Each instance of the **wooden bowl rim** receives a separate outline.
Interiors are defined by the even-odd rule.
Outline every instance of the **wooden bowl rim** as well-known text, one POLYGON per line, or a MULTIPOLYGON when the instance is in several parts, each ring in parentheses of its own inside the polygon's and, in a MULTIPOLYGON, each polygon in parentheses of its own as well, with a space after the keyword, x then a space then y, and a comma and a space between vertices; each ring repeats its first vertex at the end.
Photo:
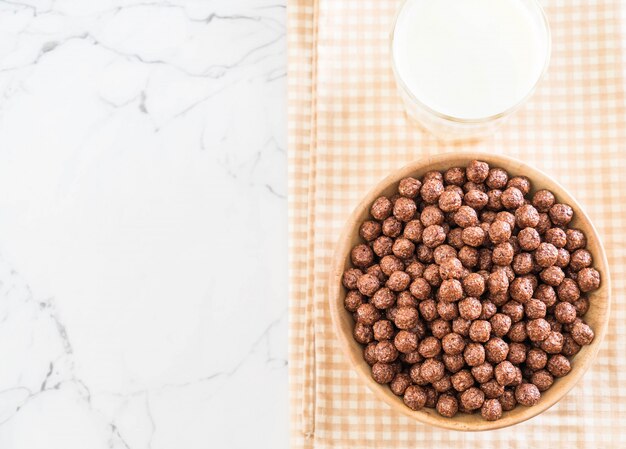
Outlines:
MULTIPOLYGON (((389 174, 368 192, 353 211, 345 224, 334 253, 328 287, 331 317, 333 325, 343 351, 360 378, 374 395, 396 411, 415 420, 449 430, 468 431, 481 431, 498 429, 521 423, 547 410, 565 396, 576 384, 593 363, 607 331, 610 313, 611 283, 608 262, 602 242, 594 225, 582 207, 568 190, 544 172, 518 159, 504 155, 476 152, 451 152, 420 158, 389 174), (485 421, 478 415, 457 414, 454 418, 444 418, 431 408, 414 411, 405 406, 400 397, 394 395, 387 386, 378 384, 371 378, 369 365, 361 358, 362 346, 354 340, 352 334, 343 331, 340 314, 348 314, 343 307, 344 288, 341 283, 341 278, 352 244, 350 239, 358 233, 359 217, 383 191, 403 178, 420 171, 427 172, 430 166, 450 163, 449 167, 465 164, 474 159, 483 160, 495 167, 504 167, 514 175, 527 175, 531 181, 540 180, 544 187, 554 191, 559 201, 569 204, 574 210, 575 217, 589 229, 586 231, 588 242, 597 241, 597 254, 592 252, 595 267, 602 274, 602 285, 592 295, 601 297, 594 300, 605 299, 605 315, 599 315, 600 324, 594 327, 595 337, 591 345, 583 347, 573 360, 579 361, 567 376, 555 380, 555 384, 550 390, 558 389, 547 397, 542 395, 540 402, 532 407, 517 406, 514 413, 506 412, 501 420, 493 421, 485 421), (350 350, 351 346, 361 348, 359 354, 350 350)), ((587 248, 591 251, 589 243, 587 248)))

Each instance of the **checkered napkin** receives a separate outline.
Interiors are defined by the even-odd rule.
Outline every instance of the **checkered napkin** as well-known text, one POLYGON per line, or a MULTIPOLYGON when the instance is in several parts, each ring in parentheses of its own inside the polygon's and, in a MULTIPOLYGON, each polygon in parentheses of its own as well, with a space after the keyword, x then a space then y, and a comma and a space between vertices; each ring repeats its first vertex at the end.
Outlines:
POLYGON ((549 72, 528 104, 492 137, 477 144, 440 144, 406 117, 393 80, 389 54, 389 33, 399 0, 290 0, 288 8, 289 36, 289 106, 290 338, 290 379, 292 447, 311 448, 490 448, 626 448, 626 188, 626 114, 620 0, 547 0, 543 2, 552 26, 553 51, 549 72), (594 366, 565 398, 543 414, 515 427, 482 433, 465 433, 436 429, 397 414, 372 395, 351 370, 334 334, 327 303, 327 278, 334 247, 345 220, 365 193, 388 173, 419 157, 440 152, 466 150, 501 152, 522 159, 552 175, 565 185, 583 205, 598 229, 607 251, 613 280, 612 312, 609 330, 594 366))

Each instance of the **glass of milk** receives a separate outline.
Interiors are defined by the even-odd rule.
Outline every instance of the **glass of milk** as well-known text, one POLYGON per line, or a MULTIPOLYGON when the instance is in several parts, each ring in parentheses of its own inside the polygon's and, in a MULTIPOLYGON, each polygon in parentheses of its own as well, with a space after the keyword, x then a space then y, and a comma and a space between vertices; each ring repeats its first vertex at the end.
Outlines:
POLYGON ((548 20, 537 0, 406 0, 398 13, 392 34, 391 47, 393 69, 400 92, 409 114, 438 137, 445 140, 457 140, 483 137, 489 134, 529 98, 548 67, 550 56, 551 40, 548 20))

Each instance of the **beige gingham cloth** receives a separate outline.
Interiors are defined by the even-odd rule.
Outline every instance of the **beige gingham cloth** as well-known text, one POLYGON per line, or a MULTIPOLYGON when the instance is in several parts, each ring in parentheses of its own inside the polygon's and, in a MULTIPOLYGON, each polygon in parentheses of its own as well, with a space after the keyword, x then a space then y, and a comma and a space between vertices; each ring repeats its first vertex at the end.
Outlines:
POLYGON ((289 38, 289 183, 290 261, 290 402, 292 447, 297 448, 522 448, 626 448, 626 125, 620 9, 620 0, 543 0, 551 24, 553 47, 549 72, 528 104, 491 138, 476 144, 441 144, 418 129, 405 114, 393 80, 389 55, 389 31, 399 0, 290 0, 288 6, 289 38), (612 310, 609 330, 594 366, 563 400, 546 412, 525 423, 502 430, 479 433, 462 433, 429 427, 393 412, 369 392, 349 367, 335 336, 327 305, 327 277, 333 249, 346 218, 369 189, 391 171, 427 154, 455 150, 478 150, 500 152, 521 158, 561 180, 584 206, 600 232, 608 254, 613 283, 612 310))

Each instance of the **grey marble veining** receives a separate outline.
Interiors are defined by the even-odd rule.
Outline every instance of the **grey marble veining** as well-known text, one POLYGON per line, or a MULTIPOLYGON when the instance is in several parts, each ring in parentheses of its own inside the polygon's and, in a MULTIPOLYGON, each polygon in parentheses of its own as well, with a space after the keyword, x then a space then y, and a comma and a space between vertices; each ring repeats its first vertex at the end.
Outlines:
POLYGON ((285 107, 286 46, 285 3, 261 0, 177 1, 29 0, 0 2, 0 331, 0 445, 3 449, 190 448, 287 447, 287 416, 286 114, 285 107))

